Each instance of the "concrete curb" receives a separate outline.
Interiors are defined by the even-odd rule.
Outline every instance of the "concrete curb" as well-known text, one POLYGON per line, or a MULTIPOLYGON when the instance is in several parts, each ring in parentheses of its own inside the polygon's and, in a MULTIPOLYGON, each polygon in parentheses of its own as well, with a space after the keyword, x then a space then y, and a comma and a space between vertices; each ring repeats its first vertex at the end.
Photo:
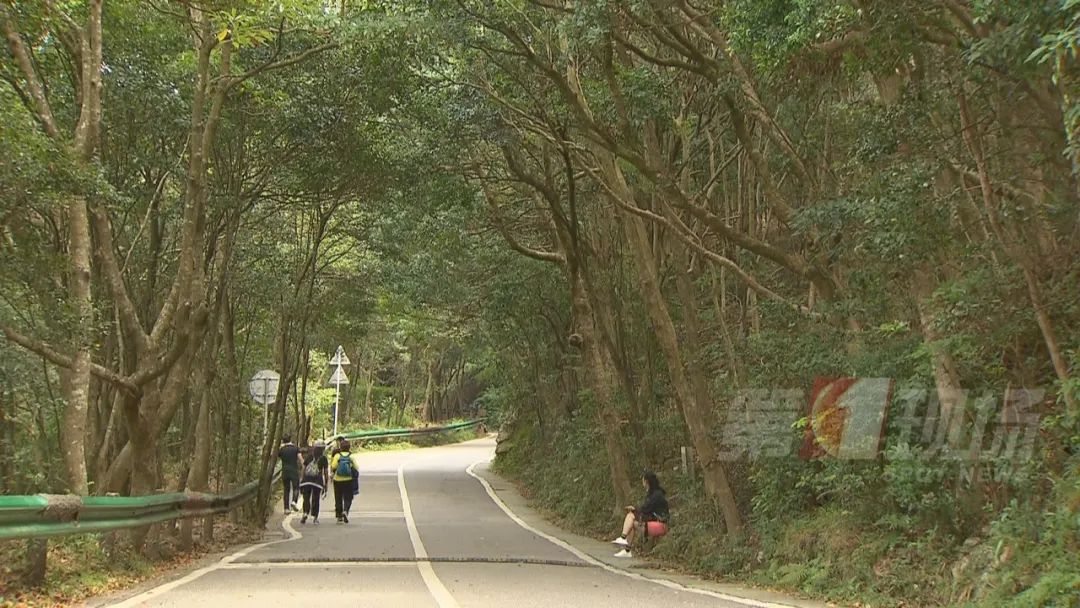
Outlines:
POLYGON ((659 570, 636 558, 626 559, 613 557, 614 549, 612 545, 573 533, 560 528, 546 519, 529 505, 529 501, 521 495, 513 484, 490 470, 486 463, 474 467, 474 472, 486 481, 501 501, 521 519, 531 527, 571 545, 596 560, 612 568, 651 580, 673 583, 689 588, 723 594, 782 608, 836 608, 838 604, 797 598, 773 591, 710 581, 694 576, 659 570))

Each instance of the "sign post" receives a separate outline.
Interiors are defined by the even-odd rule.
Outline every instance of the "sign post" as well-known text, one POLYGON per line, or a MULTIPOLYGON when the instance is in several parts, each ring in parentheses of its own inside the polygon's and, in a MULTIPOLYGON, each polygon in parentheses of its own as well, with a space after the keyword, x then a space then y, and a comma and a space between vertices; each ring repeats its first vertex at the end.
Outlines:
POLYGON ((278 373, 272 370, 261 370, 254 375, 249 383, 249 392, 254 401, 263 405, 264 413, 264 423, 263 442, 265 443, 268 432, 268 416, 269 406, 276 398, 280 377, 278 373))
POLYGON ((335 370, 329 381, 335 388, 335 398, 333 428, 333 436, 337 438, 338 432, 339 405, 340 403, 340 389, 341 385, 348 385, 349 381, 343 367, 351 364, 351 363, 344 351, 343 347, 339 345, 335 354, 329 363, 335 370))

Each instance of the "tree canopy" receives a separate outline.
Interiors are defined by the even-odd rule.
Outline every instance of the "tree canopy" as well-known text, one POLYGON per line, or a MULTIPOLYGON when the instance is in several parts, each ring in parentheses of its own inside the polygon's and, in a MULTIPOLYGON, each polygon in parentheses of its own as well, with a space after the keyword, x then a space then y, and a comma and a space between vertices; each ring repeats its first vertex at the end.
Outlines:
POLYGON ((1061 606, 1077 592, 1080 419, 1080 188, 1080 2, 927 0, 556 1, 74 0, 0 3, 0 332, 0 468, 3 493, 149 494, 168 489, 222 489, 264 478, 256 521, 266 517, 276 445, 284 432, 306 442, 331 432, 328 356, 341 344, 353 362, 340 413, 345 426, 415 424, 484 415, 510 438, 499 466, 537 491, 540 501, 578 526, 598 528, 633 498, 640 468, 672 471, 687 446, 697 465, 673 479, 686 521, 665 549, 684 564, 841 598, 1061 606), (880 456, 866 461, 797 458, 797 447, 818 423, 804 406, 817 378, 890 378, 896 383, 880 456), (997 450, 993 434, 1035 418, 1038 440, 1030 453, 997 450), (278 394, 265 411, 247 395, 247 379, 262 368, 281 373, 278 394), (63 468, 18 466, 56 452, 63 455, 63 468), (755 393, 779 409, 752 412, 755 393))

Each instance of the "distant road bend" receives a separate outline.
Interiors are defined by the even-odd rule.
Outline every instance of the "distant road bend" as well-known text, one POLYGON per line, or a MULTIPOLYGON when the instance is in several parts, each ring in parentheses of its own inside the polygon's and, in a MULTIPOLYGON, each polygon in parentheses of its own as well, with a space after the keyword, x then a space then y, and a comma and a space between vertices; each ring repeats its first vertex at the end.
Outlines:
POLYGON ((658 583, 612 569, 559 540, 534 530, 503 505, 473 470, 485 470, 494 452, 492 439, 428 449, 364 454, 362 459, 361 492, 353 506, 350 524, 341 525, 334 522, 332 495, 324 500, 321 526, 303 525, 293 516, 284 521, 287 537, 250 547, 174 581, 110 605, 114 608, 218 606, 233 608, 272 608, 276 606, 377 606, 383 608, 436 608, 509 607, 517 608, 684 607, 763 608, 771 605, 749 600, 743 601, 658 583))

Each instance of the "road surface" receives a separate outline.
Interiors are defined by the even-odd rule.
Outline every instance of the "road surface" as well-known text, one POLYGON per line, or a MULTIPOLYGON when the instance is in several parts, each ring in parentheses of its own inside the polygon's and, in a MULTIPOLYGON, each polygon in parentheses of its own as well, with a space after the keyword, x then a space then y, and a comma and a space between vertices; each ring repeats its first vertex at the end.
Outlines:
POLYGON ((689 590, 676 585, 664 585, 608 566, 560 540, 530 527, 503 503, 476 471, 484 471, 493 454, 494 441, 485 439, 455 445, 408 451, 366 453, 361 458, 361 491, 354 504, 350 524, 335 524, 332 493, 325 499, 321 526, 301 525, 295 516, 284 519, 285 537, 245 549, 179 579, 111 605, 115 608, 156 607, 184 607, 273 608, 277 606, 321 606, 399 608, 456 608, 511 607, 515 608, 686 607, 735 608, 770 604, 736 601, 719 594, 689 590))

